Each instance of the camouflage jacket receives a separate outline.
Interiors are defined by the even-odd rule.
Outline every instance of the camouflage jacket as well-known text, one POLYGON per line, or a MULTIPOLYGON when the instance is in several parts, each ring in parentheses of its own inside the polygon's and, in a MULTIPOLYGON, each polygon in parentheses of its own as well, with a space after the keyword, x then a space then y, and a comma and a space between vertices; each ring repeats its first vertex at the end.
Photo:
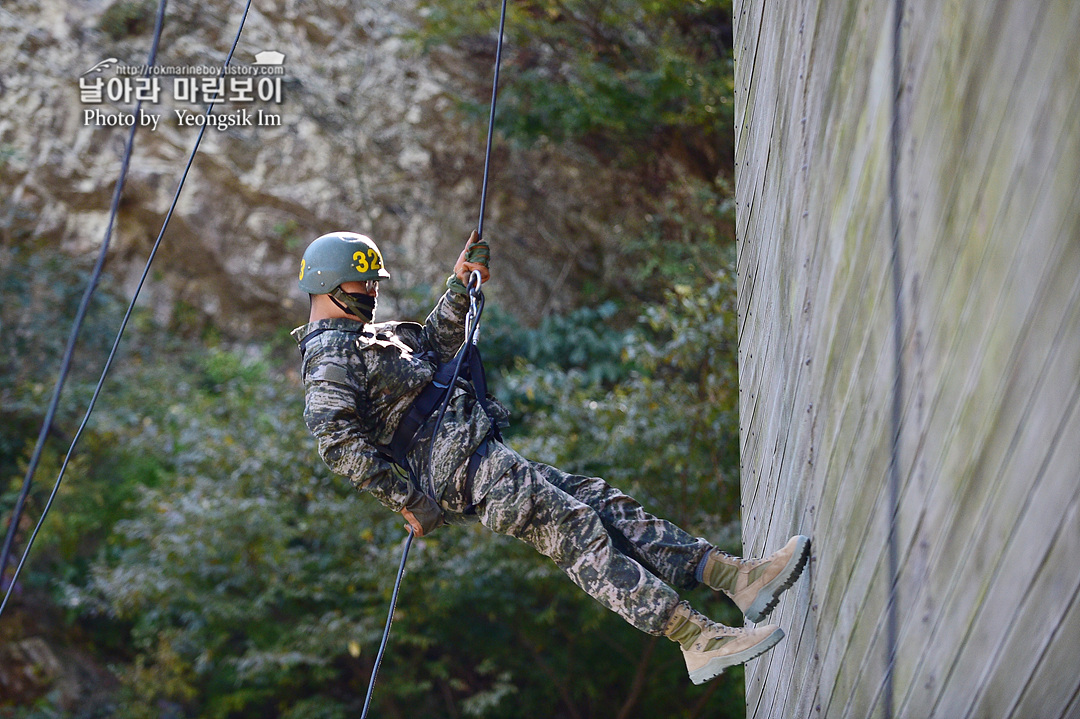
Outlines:
MULTIPOLYGON (((399 423, 421 390, 431 381, 435 370, 432 351, 441 363, 451 361, 464 339, 464 320, 469 305, 466 296, 447 291, 422 325, 410 322, 361 323, 351 319, 326 319, 306 324, 290 333, 299 344, 315 331, 323 330, 308 340, 303 348, 302 375, 306 390, 305 423, 318 441, 320 455, 332 470, 347 477, 358 490, 371 492, 382 504, 395 511, 425 506, 427 496, 388 460, 384 447, 390 442, 399 423)), ((433 463, 435 486, 441 495, 447 481, 463 479, 465 462, 491 431, 492 421, 465 387, 457 387, 454 392, 436 442, 433 463)), ((433 417, 419 430, 419 439, 409 456, 409 464, 423 477, 433 468, 428 466, 433 417)))

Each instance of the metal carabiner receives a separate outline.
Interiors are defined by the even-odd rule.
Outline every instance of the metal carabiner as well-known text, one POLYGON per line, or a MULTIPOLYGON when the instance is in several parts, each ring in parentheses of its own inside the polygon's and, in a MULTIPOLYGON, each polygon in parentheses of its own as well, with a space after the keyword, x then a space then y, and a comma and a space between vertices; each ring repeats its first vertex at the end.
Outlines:
POLYGON ((476 296, 480 291, 482 282, 482 276, 479 270, 473 269, 470 274, 467 285, 467 289, 471 303, 475 302, 476 296))
POLYGON ((469 277, 467 285, 467 290, 469 298, 469 309, 466 318, 466 337, 472 336, 474 345, 477 340, 477 334, 476 330, 472 329, 478 320, 483 304, 483 295, 481 290, 482 278, 481 274, 479 270, 472 270, 469 277))

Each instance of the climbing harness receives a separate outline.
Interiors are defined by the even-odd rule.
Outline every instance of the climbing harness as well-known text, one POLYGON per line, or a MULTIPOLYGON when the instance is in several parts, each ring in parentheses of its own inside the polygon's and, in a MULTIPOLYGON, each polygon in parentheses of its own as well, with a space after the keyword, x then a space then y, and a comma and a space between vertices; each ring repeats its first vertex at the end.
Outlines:
POLYGON ((382 447, 385 456, 409 475, 411 481, 434 500, 436 491, 432 474, 434 443, 455 387, 461 387, 459 380, 468 381, 466 388, 492 421, 492 430, 470 458, 467 467, 467 482, 471 483, 481 456, 486 455, 488 439, 502 440, 488 396, 486 378, 479 349, 476 342, 480 316, 483 310, 484 300, 480 287, 480 272, 473 270, 467 288, 470 304, 465 320, 465 340, 455 357, 447 363, 438 363, 436 352, 426 353, 425 358, 437 365, 431 382, 424 387, 401 419, 390 443, 382 447), (421 430, 437 410, 437 419, 430 432, 431 446, 428 458, 428 470, 426 478, 421 477, 420 467, 414 467, 408 459, 420 438, 421 430))
MULTIPOLYGON (((486 379, 477 343, 479 322, 484 306, 484 297, 480 288, 482 280, 479 270, 472 270, 467 287, 470 305, 465 321, 465 340, 454 361, 454 368, 435 423, 432 429, 428 461, 427 493, 434 499, 436 490, 434 484, 433 463, 436 440, 452 395, 452 390, 458 377, 462 375, 462 368, 464 364, 466 374, 474 389, 477 401, 489 416, 486 379)), ((467 464, 466 481, 470 486, 479 463, 479 459, 487 453, 488 442, 492 436, 497 440, 501 440, 497 425, 492 417, 492 432, 470 457, 467 464)))
MULTIPOLYGON (((481 289, 482 279, 478 270, 472 270, 467 288, 470 304, 465 326, 465 341, 453 362, 453 369, 447 381, 444 366, 438 366, 434 380, 417 399, 396 432, 390 446, 391 454, 399 466, 407 467, 403 462, 416 440, 418 430, 431 414, 436 404, 441 405, 432 433, 428 461, 428 477, 423 489, 433 500, 435 496, 434 478, 432 473, 435 442, 457 379, 463 376, 472 383, 477 401, 490 417, 486 379, 478 346, 477 330, 484 305, 484 297, 481 289)), ((501 5, 486 142, 477 234, 482 239, 498 91, 507 2, 502 0, 501 5)), ((481 458, 487 454, 489 438, 502 439, 493 419, 491 433, 470 457, 467 465, 466 482, 470 485, 481 458)))
MULTIPOLYGON (((203 123, 186 163, 171 203, 144 267, 143 272, 120 325, 117 334, 83 418, 70 444, 49 497, 45 504, 40 517, 29 539, 0 605, 0 616, 6 606, 35 541, 57 495, 61 483, 76 446, 87 424, 102 390, 106 378, 117 353, 121 339, 132 314, 137 300, 146 280, 176 206, 197 152, 209 123, 203 123)), ((219 75, 223 75, 230 64, 240 39, 253 0, 247 0, 235 38, 219 75)), ((74 339, 80 330, 85 308, 81 306, 72 331, 72 340, 65 355, 63 373, 71 360, 68 355, 74 344, 74 339)), ((161 1, 153 48, 155 52, 161 31, 166 0, 161 1)), ((83 302, 87 305, 90 295, 98 282, 98 275, 93 275, 83 302)), ((121 187, 119 182, 114 198, 113 213, 118 207, 121 187)), ((24 487, 27 492, 32 478, 34 465, 30 466, 24 487)), ((44 437, 51 424, 51 417, 47 417, 43 424, 41 437, 44 437)), ((13 515, 9 535, 13 535, 18 523, 18 517, 13 515)), ((58 400, 63 377, 61 377, 54 392, 54 402, 58 400)), ((204 116, 211 115, 215 102, 209 102, 204 116)), ((126 175, 126 164, 130 154, 126 150, 123 171, 126 175)), ((0 566, 0 576, 8 558, 4 556, 0 566)), ((110 233, 115 213, 109 220, 110 233)), ((100 261, 104 260, 104 247, 100 261)))
MULTIPOLYGON (((391 443, 382 448, 384 457, 409 474, 411 482, 420 487, 419 473, 407 459, 416 445, 420 431, 434 413, 436 406, 440 408, 431 433, 431 453, 428 459, 427 484, 421 489, 434 499, 435 490, 431 472, 434 444, 454 389, 460 380, 468 380, 481 408, 487 411, 487 386, 477 341, 477 331, 484 304, 480 271, 474 270, 470 275, 467 287, 470 305, 465 320, 465 339, 454 359, 444 364, 437 364, 432 380, 425 386, 400 422, 391 443)), ((370 679, 361 719, 366 718, 377 676, 388 640, 407 557, 414 535, 413 527, 409 526, 391 598, 388 616, 370 679)), ((489 438, 502 439, 493 418, 491 433, 469 457, 466 467, 466 484, 470 486, 481 458, 487 454, 489 438)), ((299 341, 299 348, 302 357, 309 342, 328 329, 313 330, 299 341)), ((432 354, 428 359, 438 359, 432 354)))

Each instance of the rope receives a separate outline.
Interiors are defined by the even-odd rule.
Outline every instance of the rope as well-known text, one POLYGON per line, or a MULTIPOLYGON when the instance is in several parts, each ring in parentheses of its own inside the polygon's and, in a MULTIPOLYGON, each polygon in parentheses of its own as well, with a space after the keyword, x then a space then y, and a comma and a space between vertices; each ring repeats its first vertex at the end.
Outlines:
MULTIPOLYGON (((460 374, 462 362, 468 350, 468 346, 476 342, 476 333, 484 304, 484 297, 480 289, 481 279, 479 271, 474 270, 470 276, 467 288, 470 300, 470 308, 466 316, 465 339, 465 350, 459 353, 452 376, 433 429, 428 464, 428 494, 433 497, 435 492, 432 472, 435 442, 451 397, 455 383, 460 374)), ((490 107, 477 234, 482 238, 492 143, 506 11, 506 0, 502 0, 491 102, 490 107)), ((361 718, 366 719, 374 689, 379 668, 387 642, 396 604, 398 592, 410 546, 414 536, 413 529, 409 529, 391 599, 389 613, 369 684, 361 718)))
MULTIPOLYGON (((5 608, 30 551, 57 494, 65 472, 77 444, 88 422, 117 352, 121 340, 143 286, 149 274, 150 268, 160 246, 165 232, 177 205, 182 190, 207 127, 208 123, 203 123, 187 161, 172 201, 145 265, 144 270, 120 326, 96 387, 88 405, 86 412, 63 461, 55 483, 37 524, 27 543, 27 545, 0 605, 0 616, 5 608)), ((243 30, 252 0, 247 0, 238 30, 219 76, 223 75, 226 67, 230 64, 243 30)), ((215 103, 211 102, 204 113, 208 117, 212 112, 215 103)), ((165 2, 162 0, 162 15, 165 2)))
POLYGON ((377 675, 387 643, 397 601, 398 593, 404 572, 406 561, 414 536, 413 528, 409 527, 402 554, 390 602, 389 613, 373 668, 362 712, 361 719, 366 719, 376 680, 377 675))
MULTIPOLYGON (((201 128, 187 162, 172 202, 153 246, 134 294, 126 312, 86 412, 68 450, 49 498, 29 540, 0 606, 2 614, 31 549, 56 496, 68 464, 100 394, 139 294, 145 282, 207 127, 205 122, 201 128)), ((479 218, 477 232, 482 238, 491 152, 507 0, 502 1, 485 156, 479 218)), ((387 643, 407 558, 414 534, 410 526, 405 543, 391 598, 389 613, 369 684, 361 719, 366 719, 378 673, 387 643)), ((474 343, 484 303, 479 272, 474 271, 469 280, 470 309, 466 319, 466 344, 474 343)), ((70 364, 70 353, 91 293, 96 285, 105 254, 103 245, 96 274, 92 278, 65 356, 64 375, 70 364)), ((114 199, 105 242, 107 244, 119 203, 120 193, 129 162, 135 127, 133 125, 114 199)), ((247 0, 239 28, 222 70, 230 63, 242 32, 252 0, 247 0)), ((156 53, 167 0, 161 1, 151 57, 156 53)), ((41 444, 53 417, 51 412, 43 426, 39 444, 41 444)), ((435 434, 441 424, 448 403, 444 402, 435 426, 435 434)), ((0 576, 6 564, 10 538, 5 543, 5 553, 0 566, 0 576)), ((63 379, 62 375, 54 395, 54 406, 50 408, 54 413, 63 379)), ((461 352, 450 386, 455 382, 461 368, 461 352)), ((9 535, 13 536, 18 517, 13 517, 9 535)), ((26 477, 26 492, 33 475, 33 466, 26 477)), ((205 115, 210 115, 215 103, 209 103, 205 115)), ((25 493, 20 499, 19 512, 24 497, 25 493)))
POLYGON ((484 305, 484 296, 480 290, 481 276, 479 270, 472 270, 467 288, 470 301, 470 308, 466 315, 465 328, 465 339, 462 350, 458 353, 451 378, 447 386, 447 390, 441 404, 439 413, 431 433, 431 441, 429 449, 427 486, 426 493, 434 499, 436 493, 433 474, 435 442, 442 424, 444 416, 450 402, 455 384, 460 375, 462 363, 477 339, 476 334, 484 305))
MULTIPOLYGON (((61 361, 61 366, 51 399, 41 426, 20 493, 16 501, 0 555, 0 579, 1 581, 8 565, 16 531, 43 451, 44 444, 55 417, 61 394, 67 378, 73 358, 75 343, 83 325, 88 308, 101 276, 131 158, 135 136, 139 123, 134 123, 129 133, 121 161, 121 167, 113 193, 108 221, 101 247, 76 315, 61 361)), ((151 67, 155 66, 167 0, 160 0, 144 78, 148 75, 151 67)), ((135 116, 139 115, 142 104, 141 98, 135 105, 135 116)))
POLYGON ((490 159, 492 144, 501 60, 501 53, 503 42, 507 0, 502 0, 500 16, 498 41, 497 46, 494 70, 494 74, 487 135, 480 205, 477 233, 483 239, 483 227, 486 203, 490 159))
MULTIPOLYGON (((496 54, 494 67, 492 93, 489 114, 477 234, 482 240, 491 154, 501 61, 501 54, 504 36, 507 0, 502 0, 496 54)), ((477 339, 476 334, 484 304, 484 297, 480 290, 481 280, 479 272, 475 270, 470 275, 468 286, 470 309, 466 317, 466 331, 465 346, 475 344, 477 339)), ((434 480, 431 471, 433 464, 435 441, 452 394, 454 384, 459 376, 462 362, 468 349, 459 353, 448 389, 432 432, 432 440, 429 453, 428 492, 429 496, 435 496, 434 480)))

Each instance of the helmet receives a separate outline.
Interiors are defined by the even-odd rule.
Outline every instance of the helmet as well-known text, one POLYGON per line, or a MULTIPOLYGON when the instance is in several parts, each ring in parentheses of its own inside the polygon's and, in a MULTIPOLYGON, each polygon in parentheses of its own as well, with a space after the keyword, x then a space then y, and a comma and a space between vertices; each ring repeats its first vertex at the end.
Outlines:
POLYGON ((299 288, 309 294, 327 294, 345 282, 389 279, 390 275, 384 266, 382 255, 375 243, 364 235, 348 232, 335 232, 316 238, 305 251, 299 271, 299 288))

